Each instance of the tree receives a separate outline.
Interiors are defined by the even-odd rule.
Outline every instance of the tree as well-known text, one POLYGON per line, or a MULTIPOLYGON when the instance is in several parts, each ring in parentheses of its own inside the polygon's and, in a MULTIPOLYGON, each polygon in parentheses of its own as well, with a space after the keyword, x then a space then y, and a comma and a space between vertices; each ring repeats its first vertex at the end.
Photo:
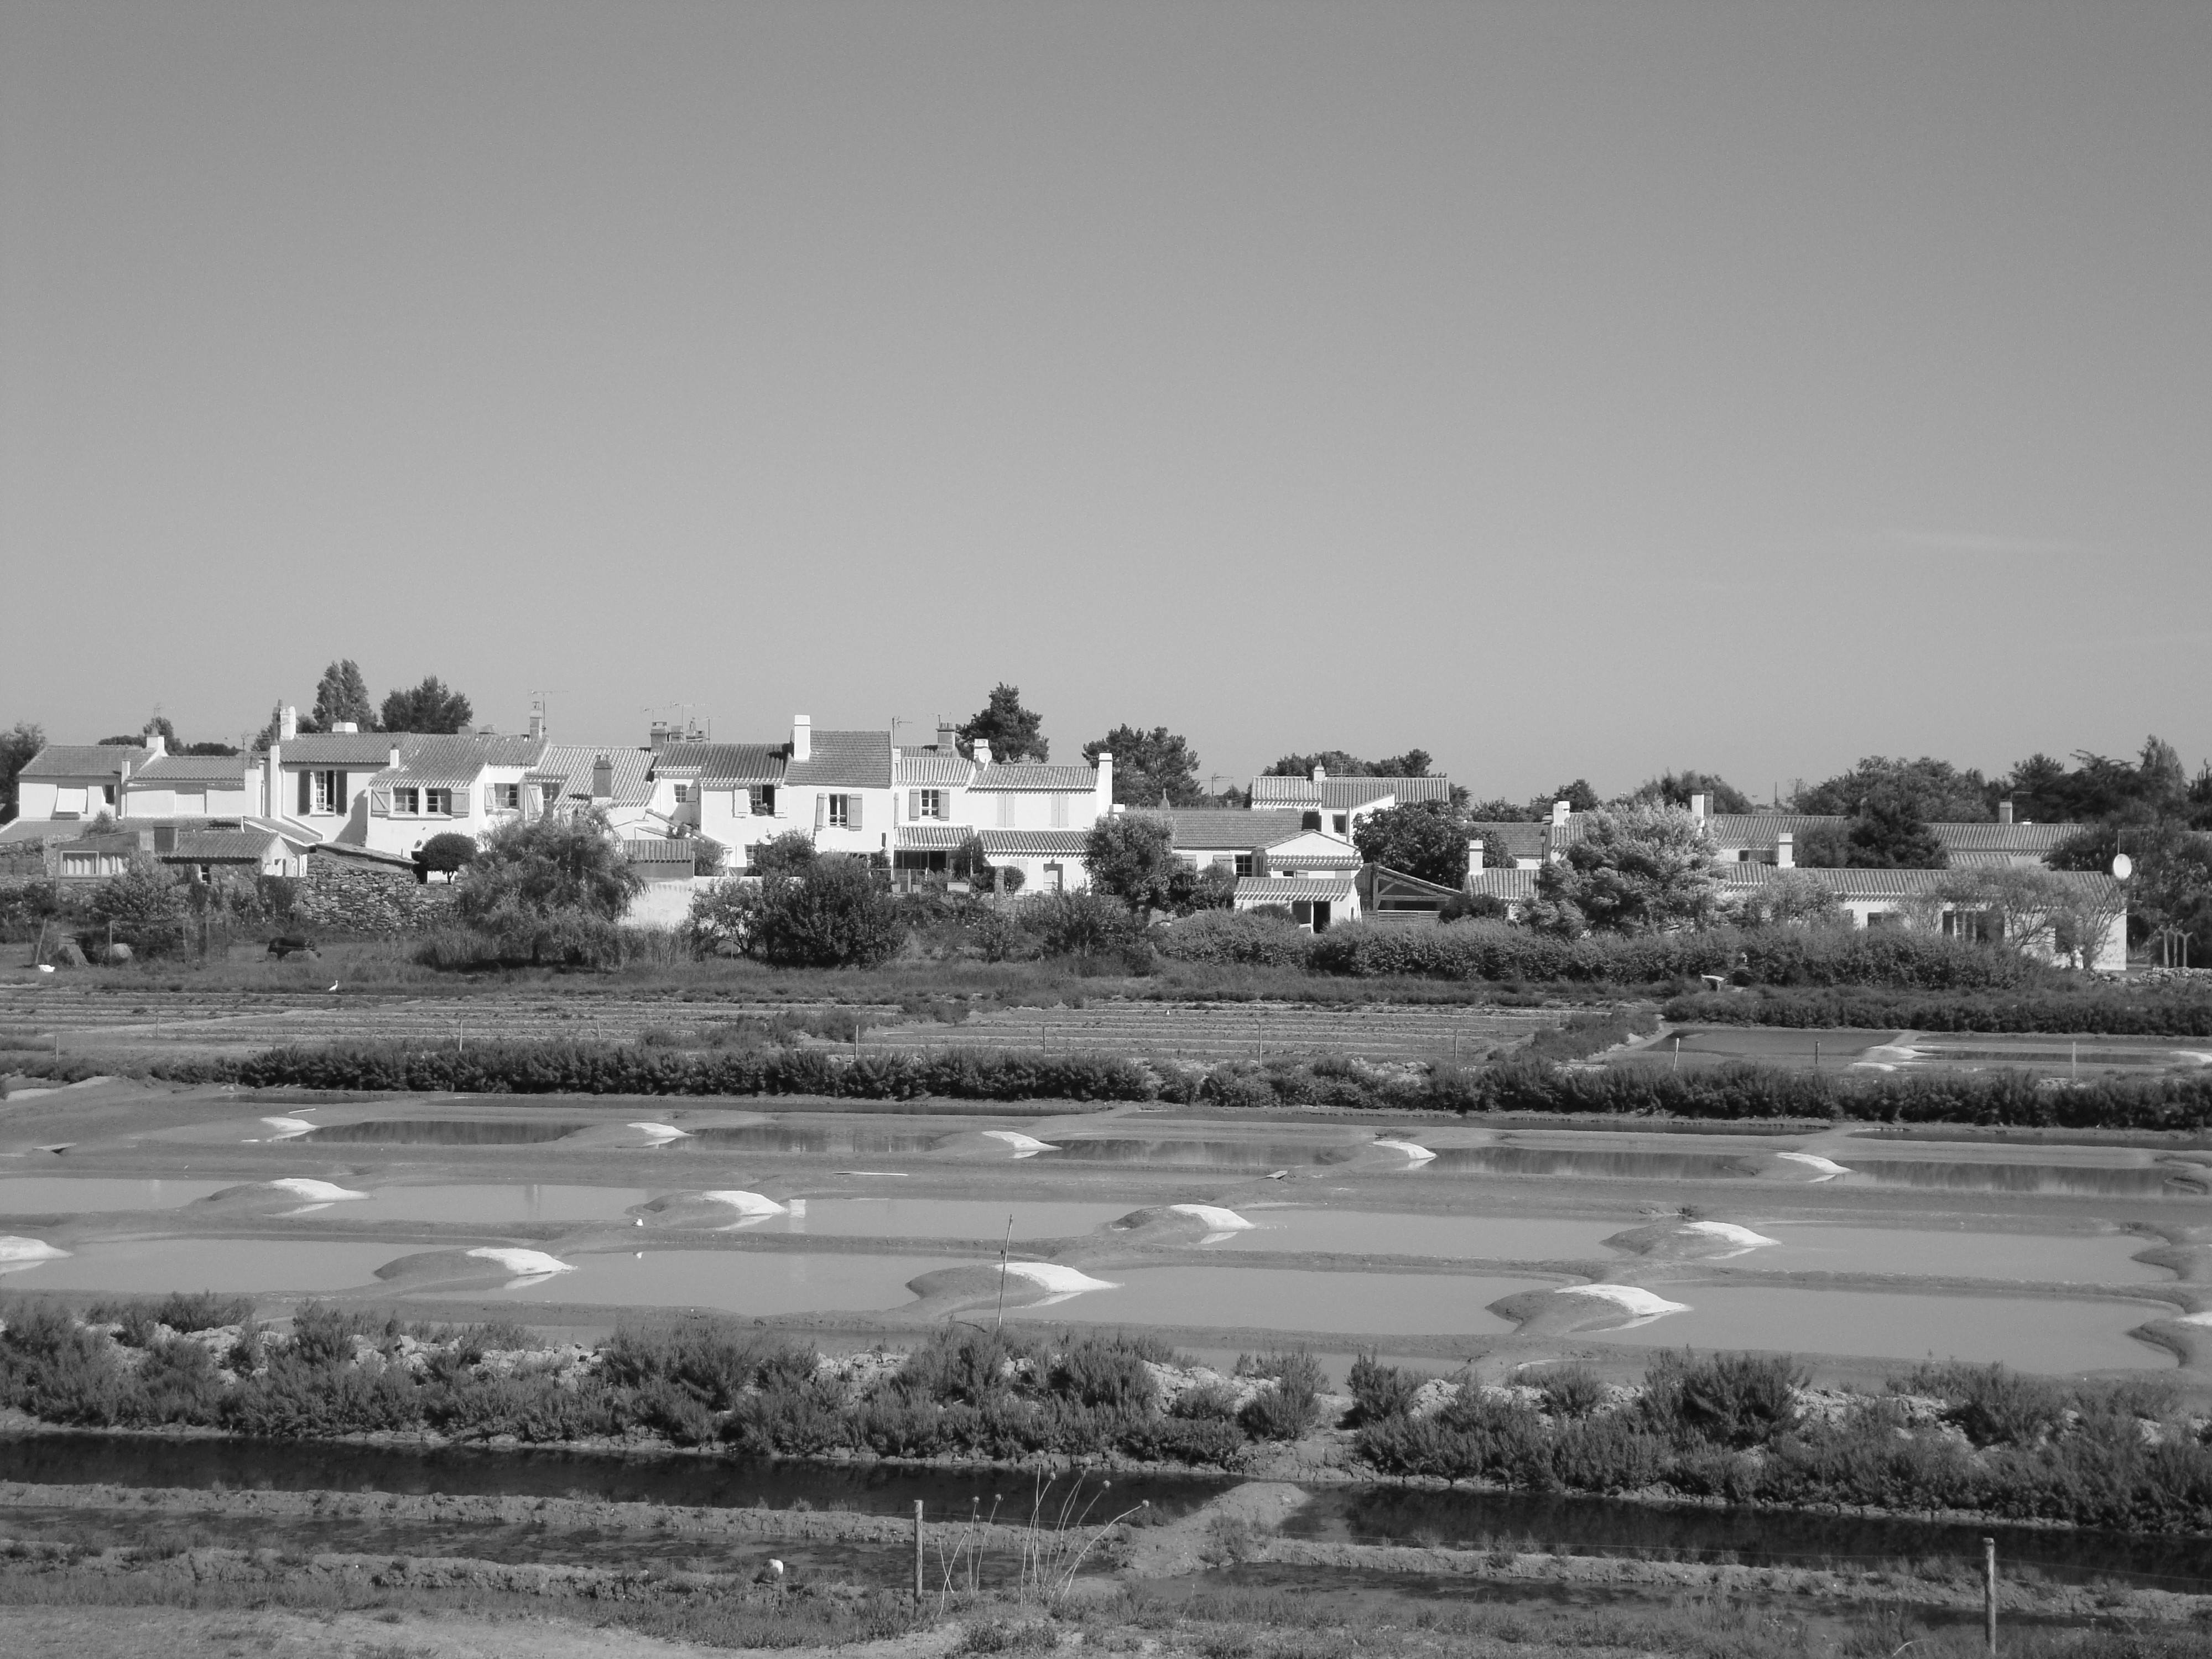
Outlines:
POLYGON ((1285 755, 1262 772, 1263 776, 1310 777, 1316 766, 1322 767, 1328 776, 1427 777, 1434 757, 1426 750, 1414 746, 1401 754, 1369 762, 1342 750, 1285 755))
POLYGON ((983 709, 957 730, 959 752, 972 758, 977 740, 988 742, 994 763, 1028 760, 1043 763, 1048 757, 1048 741, 1040 734, 1041 716, 1022 707, 1018 688, 1002 682, 994 688, 983 709))
POLYGON ((506 912, 544 918, 568 912, 607 923, 620 920, 643 882, 627 862, 603 811, 552 811, 532 820, 504 820, 485 836, 457 895, 455 908, 463 921, 483 925, 506 912))
POLYGON ((102 930, 101 944, 111 925, 114 938, 143 957, 170 954, 183 948, 187 909, 181 884, 168 868, 148 860, 135 857, 123 873, 99 883, 88 902, 91 918, 102 930))
POLYGON ((1561 800, 1566 801, 1571 811, 1580 813, 1594 811, 1599 809, 1601 804, 1594 788, 1583 779, 1578 778, 1534 799, 1529 805, 1527 816, 1534 819, 1548 819, 1553 804, 1561 800))
MULTIPOLYGON (((363 731, 378 730, 377 717, 362 672, 352 659, 334 660, 326 666, 318 684, 309 719, 318 732, 331 732, 340 723, 351 722, 363 731)), ((392 731, 458 731, 468 722, 469 713, 462 713, 459 724, 451 727, 416 726, 390 726, 392 731)), ((425 681, 425 686, 437 684, 434 679, 425 681)))
POLYGON ((1686 811, 1672 807, 1638 806, 1600 811, 1592 815, 1583 838, 1540 870, 1524 919, 1540 929, 1574 938, 1592 930, 1649 933, 1707 927, 1717 918, 1723 888, 1712 868, 1713 848, 1705 829, 1686 811))
POLYGON ((1936 897, 1956 912, 1980 918, 1986 934, 2025 954, 2072 956, 2086 969, 2125 902, 2116 883, 2082 884, 2038 864, 1974 866, 1949 873, 1937 887, 1936 897))
POLYGON ((166 750, 170 753, 178 752, 178 738, 173 725, 167 717, 156 711, 142 728, 138 742, 149 745, 154 737, 158 734, 161 738, 166 750))
POLYGON ((2071 820, 2094 823, 2119 819, 2147 821, 2166 816, 2188 817, 2192 812, 2194 786, 2173 746, 2154 734, 2147 738, 2135 762, 2076 750, 2073 770, 2040 751, 2014 767, 2005 785, 2021 814, 2045 821, 2071 820))
POLYGON ((1100 753, 1111 753, 1114 762, 1113 799, 1119 804, 1135 807, 1195 806, 1206 799, 1206 793, 1198 778, 1199 758, 1182 735, 1170 733, 1164 725, 1147 732, 1126 724, 1115 726, 1103 738, 1084 744, 1084 757, 1094 766, 1100 753))
POLYGON ((1806 873, 1796 871, 1782 871, 1759 886, 1750 890, 1739 902, 1735 918, 1744 927, 1758 927, 1827 922, 1840 921, 1842 914, 1834 890, 1806 873))
POLYGON ((1482 802, 1463 803, 1463 810, 1469 819, 1476 823, 1513 823, 1541 822, 1549 817, 1549 802, 1544 802, 1540 811, 1528 803, 1511 801, 1499 796, 1482 802))
POLYGON ((1877 792, 1902 805, 1911 816, 1924 822, 1989 822, 1995 815, 1991 799, 2002 793, 2002 785, 1992 786, 1978 770, 1960 770, 1948 763, 1924 757, 1917 761, 1877 757, 1863 758, 1851 771, 1795 792, 1793 811, 1813 815, 1856 816, 1877 792))
POLYGON ((473 719, 472 706, 465 696, 447 687, 435 675, 429 675, 410 690, 396 690, 387 695, 381 707, 381 728, 388 732, 427 734, 456 734, 465 731, 473 719))
POLYGON ((788 830, 757 847, 751 861, 754 872, 760 876, 804 874, 817 857, 814 842, 804 831, 788 830))
POLYGON ((763 878, 748 949, 773 965, 802 967, 872 966, 891 956, 904 939, 898 911, 882 881, 866 859, 843 854, 818 855, 803 876, 772 875, 763 878))
POLYGON ((1857 868, 1942 869, 1949 862, 1944 847, 1914 810, 1912 796, 1884 787, 1866 798, 1847 835, 1847 865, 1857 868))
POLYGON ((19 721, 0 735, 0 822, 10 821, 17 816, 20 805, 19 775, 25 766, 46 745, 43 728, 35 723, 19 721))
POLYGON ((1756 810, 1752 799, 1717 775, 1688 769, 1680 774, 1670 772, 1644 783, 1621 804, 1656 804, 1687 808, 1697 793, 1708 795, 1710 811, 1730 814, 1750 814, 1756 810))
POLYGON ((1132 812, 1111 815, 1097 822, 1086 835, 1085 856, 1092 890, 1120 900, 1133 915, 1143 910, 1171 908, 1176 869, 1183 867, 1172 851, 1172 830, 1167 821, 1152 815, 1132 812))
POLYGON ((224 757, 238 756, 240 751, 237 746, 213 741, 204 741, 171 749, 173 753, 190 757, 224 757))
POLYGON ((953 850, 948 859, 948 873, 951 879, 968 882, 980 890, 991 885, 993 873, 981 836, 970 834, 953 850))
POLYGON ((1456 888, 1464 884, 1469 866, 1469 833, 1466 824, 1442 802, 1417 802, 1395 806, 1365 816, 1353 826, 1352 841, 1364 860, 1422 880, 1456 888))
POLYGON ((453 874, 468 867, 476 859, 478 848, 474 838, 464 833, 447 831, 429 838, 413 855, 419 881, 426 881, 429 873, 453 874))

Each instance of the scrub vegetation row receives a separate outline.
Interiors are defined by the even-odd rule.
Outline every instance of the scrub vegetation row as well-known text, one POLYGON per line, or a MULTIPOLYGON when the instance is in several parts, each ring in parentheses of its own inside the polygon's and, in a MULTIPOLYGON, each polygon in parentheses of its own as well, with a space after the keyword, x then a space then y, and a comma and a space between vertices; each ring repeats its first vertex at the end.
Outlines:
MULTIPOLYGON (((518 1326, 409 1327, 360 1311, 309 1304, 283 1336, 265 1334, 222 1298, 173 1297, 165 1303, 96 1305, 84 1322, 54 1303, 21 1298, 0 1312, 0 1402, 51 1423, 100 1428, 202 1427, 283 1439, 410 1432, 542 1443, 617 1440, 798 1457, 837 1454, 1014 1461, 1036 1455, 1103 1455, 1236 1470, 1265 1448, 1336 1425, 1318 1364, 1303 1352, 1245 1357, 1231 1376, 1194 1371, 1155 1339, 1116 1333, 1049 1339, 966 1327, 940 1328, 912 1352, 826 1361, 811 1347, 710 1320, 621 1330, 597 1349, 542 1348, 518 1326)), ((2212 1533, 2212 1424, 2183 1415, 2163 1380, 2068 1385, 1989 1367, 1926 1366, 1893 1379, 1887 1395, 1811 1396, 1785 1359, 1663 1352, 1636 1389, 1607 1385, 1578 1365, 1528 1373, 1509 1389, 1433 1378, 1362 1358, 1350 1373, 1352 1452, 1378 1474, 1486 1482, 1515 1488, 1917 1511, 1945 1510, 2151 1533, 2212 1533)))

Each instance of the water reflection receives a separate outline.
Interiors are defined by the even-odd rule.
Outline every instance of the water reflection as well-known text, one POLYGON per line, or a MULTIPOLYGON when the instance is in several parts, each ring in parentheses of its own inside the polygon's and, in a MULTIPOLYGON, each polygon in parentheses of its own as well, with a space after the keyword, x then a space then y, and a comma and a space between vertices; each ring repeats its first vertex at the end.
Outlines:
POLYGON ((562 1139, 592 1125, 575 1121, 477 1121, 448 1119, 416 1120, 388 1119, 318 1127, 294 1138, 300 1141, 341 1144, 397 1144, 453 1146, 502 1146, 541 1144, 562 1139))

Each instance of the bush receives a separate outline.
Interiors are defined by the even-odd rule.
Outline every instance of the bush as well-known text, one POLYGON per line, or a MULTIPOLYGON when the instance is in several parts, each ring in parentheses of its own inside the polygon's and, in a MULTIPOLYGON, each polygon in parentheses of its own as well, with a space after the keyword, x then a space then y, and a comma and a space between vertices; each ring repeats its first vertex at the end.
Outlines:
POLYGON ((1318 1363, 1302 1349, 1239 1360, 1239 1373, 1271 1378, 1271 1383, 1253 1396, 1239 1413, 1240 1426, 1256 1439, 1294 1441, 1312 1430, 1320 1417, 1318 1394, 1323 1377, 1318 1363))
POLYGON ((1605 1399, 1605 1386, 1594 1370, 1586 1364, 1575 1363, 1554 1365, 1524 1373, 1519 1380, 1539 1389, 1546 1410, 1555 1418, 1564 1420, 1589 1417, 1605 1399))
POLYGON ((429 873, 454 873, 466 869, 477 858, 477 846, 474 837, 451 830, 432 837, 413 854, 419 880, 425 880, 429 873))
POLYGON ((158 1326, 185 1334, 243 1324, 252 1317, 253 1304, 249 1297, 223 1296, 210 1292, 175 1292, 160 1299, 132 1298, 119 1302, 96 1302, 88 1310, 88 1321, 120 1326, 116 1340, 129 1347, 148 1347, 158 1326))
POLYGON ((1798 1415, 1793 1392, 1806 1378, 1786 1358, 1721 1353, 1701 1359, 1688 1352, 1662 1351, 1648 1367, 1643 1405, 1646 1418, 1662 1431, 1699 1438, 1717 1445, 1739 1449, 1763 1444, 1794 1425, 1798 1415))
POLYGON ((1633 1008, 1573 1015, 1560 1026, 1538 1030, 1522 1052, 1528 1058, 1554 1061, 1581 1060, 1658 1029, 1658 1011, 1646 1004, 1633 1008))
POLYGON ((1223 909, 1199 910, 1164 929, 1158 937, 1158 949, 1168 959, 1184 962, 1291 968, 1304 968, 1316 936, 1283 917, 1223 909))
POLYGON ((831 854, 816 857, 803 876, 771 875, 763 878, 757 910, 745 948, 774 966, 819 968, 877 965, 896 952, 905 933, 887 886, 864 858, 831 854))
POLYGON ((2212 997, 2186 992, 2148 994, 2117 987, 2097 986, 2063 988, 2034 988, 2008 994, 1894 991, 1873 988, 1759 988, 1749 992, 1684 995, 1668 1001, 1662 1012, 1669 1022, 1819 1029, 1917 1030, 1934 1031, 2212 1036, 2212 997))
POLYGON ((1402 1368, 1381 1364, 1370 1353, 1357 1356, 1348 1373, 1347 1389, 1353 1397, 1361 1422, 1373 1422, 1405 1414, 1411 1408, 1421 1386, 1429 1380, 1425 1375, 1402 1368))
POLYGON ((128 945, 135 954, 149 958, 180 951, 185 943, 187 908, 183 885, 167 867, 135 857, 124 873, 97 884, 88 900, 88 913, 102 945, 111 927, 116 941, 128 945))
POLYGON ((534 819, 505 819, 487 834, 459 887, 454 907, 462 921, 486 932, 502 935, 561 917, 609 924, 620 921, 643 881, 629 866, 604 812, 595 810, 548 812, 534 819))
POLYGON ((1142 938, 1142 929, 1126 908, 1102 893, 1066 891, 1033 896, 1021 902, 1015 912, 1023 928, 1033 939, 1042 955, 1086 957, 1117 951, 1142 938))

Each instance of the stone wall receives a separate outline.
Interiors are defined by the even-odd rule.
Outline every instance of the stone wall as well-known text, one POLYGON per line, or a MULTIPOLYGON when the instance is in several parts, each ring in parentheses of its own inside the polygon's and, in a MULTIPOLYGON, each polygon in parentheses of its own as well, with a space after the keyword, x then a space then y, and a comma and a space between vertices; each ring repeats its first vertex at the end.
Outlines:
POLYGON ((343 934, 386 935, 421 932, 446 923, 459 890, 450 884, 420 884, 411 868, 312 851, 296 883, 294 902, 295 925, 309 930, 343 934))

